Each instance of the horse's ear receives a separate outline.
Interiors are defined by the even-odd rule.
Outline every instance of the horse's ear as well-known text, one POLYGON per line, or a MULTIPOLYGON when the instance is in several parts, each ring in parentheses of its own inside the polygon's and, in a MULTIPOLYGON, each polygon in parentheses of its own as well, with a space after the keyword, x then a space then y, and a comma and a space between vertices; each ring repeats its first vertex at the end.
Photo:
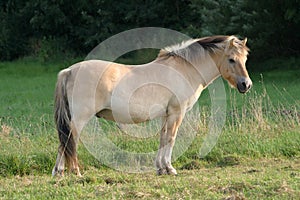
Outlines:
POLYGON ((243 45, 246 46, 247 40, 247 36, 242 42, 243 45))
POLYGON ((232 38, 229 42, 229 48, 235 47, 234 46, 234 38, 232 38))

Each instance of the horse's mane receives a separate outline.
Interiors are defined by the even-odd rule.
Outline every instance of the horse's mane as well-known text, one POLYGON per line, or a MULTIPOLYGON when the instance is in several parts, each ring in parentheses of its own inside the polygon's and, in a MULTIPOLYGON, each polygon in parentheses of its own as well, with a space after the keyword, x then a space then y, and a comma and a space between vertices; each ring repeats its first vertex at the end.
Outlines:
POLYGON ((241 40, 234 36, 224 36, 220 35, 218 36, 214 36, 195 39, 190 40, 182 42, 181 44, 178 44, 166 47, 160 50, 160 51, 157 58, 167 58, 173 56, 180 57, 187 60, 192 61, 197 56, 202 56, 206 55, 206 52, 215 52, 217 51, 225 48, 224 43, 231 40, 232 39, 234 39, 234 43, 237 48, 237 52, 241 54, 245 53, 247 54, 249 50, 246 46, 243 45, 241 40))

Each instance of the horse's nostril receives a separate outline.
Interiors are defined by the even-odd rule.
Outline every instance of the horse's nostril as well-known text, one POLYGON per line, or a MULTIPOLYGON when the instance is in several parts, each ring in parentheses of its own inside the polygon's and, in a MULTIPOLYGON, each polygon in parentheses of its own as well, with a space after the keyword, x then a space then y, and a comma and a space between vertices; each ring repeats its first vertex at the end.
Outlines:
POLYGON ((245 82, 242 82, 242 86, 245 88, 247 88, 247 86, 245 82))
POLYGON ((252 85, 252 81, 249 79, 245 78, 241 78, 238 83, 237 86, 237 90, 238 88, 239 92, 244 93, 248 91, 251 87, 252 85))

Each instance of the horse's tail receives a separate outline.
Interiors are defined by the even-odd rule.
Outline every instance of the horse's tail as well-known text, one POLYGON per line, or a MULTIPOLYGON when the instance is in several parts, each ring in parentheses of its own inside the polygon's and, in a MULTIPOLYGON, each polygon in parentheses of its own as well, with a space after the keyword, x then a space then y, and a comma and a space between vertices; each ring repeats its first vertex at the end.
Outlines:
POLYGON ((64 154, 67 166, 70 167, 70 165, 73 159, 76 154, 76 148, 74 138, 72 134, 72 131, 70 127, 71 117, 68 98, 67 89, 67 85, 68 79, 71 73, 70 69, 65 69, 58 74, 58 78, 56 86, 55 97, 55 114, 54 114, 56 126, 57 129, 60 142, 59 150, 61 154, 64 154))

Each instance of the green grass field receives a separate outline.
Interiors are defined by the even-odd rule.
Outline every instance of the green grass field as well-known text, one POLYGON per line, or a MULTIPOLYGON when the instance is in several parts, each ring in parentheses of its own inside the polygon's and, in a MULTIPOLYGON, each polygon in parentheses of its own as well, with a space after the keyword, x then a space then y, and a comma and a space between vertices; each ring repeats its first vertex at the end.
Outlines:
MULTIPOLYGON (((179 172, 179 176, 156 176, 155 171, 141 174, 133 174, 117 171, 104 166, 91 155, 81 143, 79 147, 79 158, 83 175, 82 179, 69 174, 62 178, 51 178, 51 171, 56 158, 58 140, 53 121, 53 98, 57 72, 76 61, 60 63, 42 63, 29 59, 23 59, 19 61, 0 63, 0 199, 150 199, 299 199, 300 193, 300 68, 300 59, 274 60, 258 65, 248 66, 254 85, 251 91, 245 95, 240 94, 226 85, 227 99, 226 123, 217 144, 205 158, 199 158, 199 149, 208 129, 208 120, 210 105, 209 93, 205 90, 199 100, 202 112, 199 118, 199 131, 188 150, 173 163, 179 172)), ((144 141, 119 133, 113 133, 114 128, 107 132, 116 145, 130 151, 155 151, 158 147, 158 135, 144 141)))

